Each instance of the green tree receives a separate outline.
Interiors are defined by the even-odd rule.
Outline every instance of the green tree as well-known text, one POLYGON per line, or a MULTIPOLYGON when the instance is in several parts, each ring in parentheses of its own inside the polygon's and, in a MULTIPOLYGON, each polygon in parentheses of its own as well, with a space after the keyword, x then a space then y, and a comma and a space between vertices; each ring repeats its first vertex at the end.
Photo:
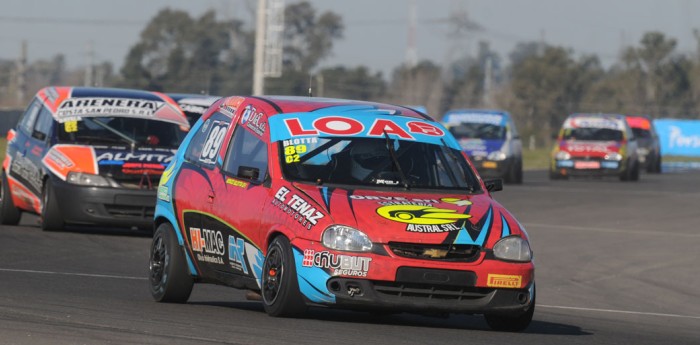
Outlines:
POLYGON ((192 18, 184 11, 164 9, 153 18, 142 32, 140 41, 133 46, 129 52, 121 72, 123 79, 121 86, 164 91, 189 92, 204 92, 213 94, 250 91, 250 78, 243 80, 236 74, 239 67, 248 67, 252 58, 250 33, 243 31, 241 21, 217 21, 214 11, 208 11, 198 18, 192 18), (237 39, 244 44, 236 46, 232 44, 237 39))
POLYGON ((281 78, 270 78, 266 80, 266 94, 304 95, 308 92, 311 71, 325 58, 331 54, 334 41, 343 37, 344 26, 340 16, 332 12, 325 12, 318 16, 310 3, 305 1, 288 5, 285 10, 285 20, 283 56, 283 69, 281 78))

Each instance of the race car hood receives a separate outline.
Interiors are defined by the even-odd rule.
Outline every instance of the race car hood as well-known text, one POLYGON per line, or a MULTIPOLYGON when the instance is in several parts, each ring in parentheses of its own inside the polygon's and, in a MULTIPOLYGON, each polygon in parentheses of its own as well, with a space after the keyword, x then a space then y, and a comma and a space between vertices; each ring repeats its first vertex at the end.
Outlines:
POLYGON ((401 242, 439 244, 444 243, 469 244, 483 246, 493 246, 498 239, 505 236, 524 233, 519 224, 503 207, 486 194, 464 195, 436 194, 366 190, 352 190, 304 184, 294 184, 294 190, 304 197, 312 200, 331 217, 325 217, 320 231, 333 224, 347 225, 363 231, 375 243, 401 242))
POLYGON ((468 138, 464 138, 458 140, 459 145, 465 153, 471 157, 478 156, 487 156, 492 152, 499 151, 503 146, 505 142, 504 140, 491 140, 468 138))
POLYGON ((118 180, 123 179, 137 179, 145 175, 152 176, 155 184, 167 165, 171 161, 176 150, 166 149, 142 148, 129 149, 116 147, 108 148, 99 148, 82 145, 54 145, 42 160, 46 168, 58 177, 65 181, 69 172, 78 172, 108 176, 118 180))
POLYGON ((606 154, 613 153, 620 153, 622 145, 616 141, 592 141, 562 140, 559 144, 560 151, 568 152, 573 157, 591 157, 602 158, 606 156, 606 154))

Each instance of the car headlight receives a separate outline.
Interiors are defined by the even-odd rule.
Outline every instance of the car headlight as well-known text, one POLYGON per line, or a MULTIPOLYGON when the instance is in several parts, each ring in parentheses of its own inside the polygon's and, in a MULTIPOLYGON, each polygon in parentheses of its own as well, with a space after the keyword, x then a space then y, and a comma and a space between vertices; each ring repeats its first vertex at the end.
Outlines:
POLYGON ((372 247, 372 243, 369 239, 368 236, 361 231, 347 226, 339 225, 332 225, 325 230, 322 237, 322 241, 323 245, 331 249, 342 251, 348 251, 363 252, 370 251, 372 247))
POLYGON ((67 182, 78 185, 87 186, 105 187, 109 187, 110 185, 109 181, 106 178, 99 175, 92 174, 79 172, 69 172, 67 176, 67 182))
POLYGON ((621 154, 614 152, 610 152, 612 153, 607 153, 604 158, 606 159, 604 160, 610 160, 619 161, 623 158, 621 154))
POLYGON ((504 152, 500 151, 495 151, 488 154, 487 158, 488 160, 497 161, 502 161, 506 159, 506 155, 504 152))
POLYGON ((565 151, 560 151, 556 153, 555 158, 557 160, 567 160, 571 159, 571 154, 565 151))
POLYGON ((532 253, 528 241, 518 236, 508 236, 500 240, 494 245, 493 250, 494 256, 499 259, 511 261, 528 262, 532 260, 532 253))

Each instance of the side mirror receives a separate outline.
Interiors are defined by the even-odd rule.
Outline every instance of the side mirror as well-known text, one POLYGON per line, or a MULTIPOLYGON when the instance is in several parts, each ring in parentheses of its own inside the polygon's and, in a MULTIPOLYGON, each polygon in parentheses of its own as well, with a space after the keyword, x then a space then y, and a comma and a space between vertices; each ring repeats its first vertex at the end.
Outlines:
POLYGON ((32 137, 33 137, 41 141, 43 141, 45 140, 47 135, 46 134, 36 130, 35 129, 32 133, 32 137))
POLYGON ((491 180, 485 180, 484 182, 486 189, 490 192, 494 192, 503 190, 503 180, 501 179, 493 179, 491 180))
POLYGON ((239 168, 237 174, 238 177, 247 179, 252 180, 258 180, 260 171, 258 168, 243 166, 239 166, 239 168))

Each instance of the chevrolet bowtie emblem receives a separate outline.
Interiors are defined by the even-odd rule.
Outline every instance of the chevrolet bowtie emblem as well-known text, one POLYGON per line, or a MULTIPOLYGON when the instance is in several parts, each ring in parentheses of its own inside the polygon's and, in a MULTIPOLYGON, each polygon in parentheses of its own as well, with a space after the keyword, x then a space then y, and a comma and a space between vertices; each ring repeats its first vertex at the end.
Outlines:
POLYGON ((444 249, 438 249, 433 248, 429 249, 425 249, 422 254, 433 258, 443 258, 447 256, 448 250, 444 249))

